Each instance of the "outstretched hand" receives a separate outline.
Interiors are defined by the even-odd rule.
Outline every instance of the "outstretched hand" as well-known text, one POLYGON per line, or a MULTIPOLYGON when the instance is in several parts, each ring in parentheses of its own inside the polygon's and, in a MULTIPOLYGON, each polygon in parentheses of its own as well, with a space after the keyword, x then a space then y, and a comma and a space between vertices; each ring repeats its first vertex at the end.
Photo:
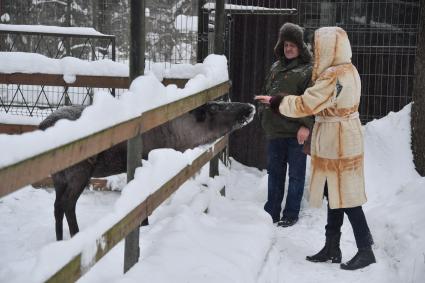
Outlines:
POLYGON ((256 100, 260 102, 261 103, 266 104, 270 104, 270 102, 271 96, 262 95, 258 95, 254 97, 254 100, 256 100))

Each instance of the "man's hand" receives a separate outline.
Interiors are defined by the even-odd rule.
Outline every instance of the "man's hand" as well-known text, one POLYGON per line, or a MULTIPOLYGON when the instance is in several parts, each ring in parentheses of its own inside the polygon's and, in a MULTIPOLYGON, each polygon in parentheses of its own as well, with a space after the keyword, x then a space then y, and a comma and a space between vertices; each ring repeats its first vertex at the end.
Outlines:
POLYGON ((271 96, 259 95, 257 96, 255 96, 254 99, 259 101, 261 103, 266 104, 270 104, 270 102, 271 96))
POLYGON ((310 131, 307 127, 301 126, 298 131, 297 134, 297 139, 299 144, 304 144, 305 142, 308 138, 310 131))

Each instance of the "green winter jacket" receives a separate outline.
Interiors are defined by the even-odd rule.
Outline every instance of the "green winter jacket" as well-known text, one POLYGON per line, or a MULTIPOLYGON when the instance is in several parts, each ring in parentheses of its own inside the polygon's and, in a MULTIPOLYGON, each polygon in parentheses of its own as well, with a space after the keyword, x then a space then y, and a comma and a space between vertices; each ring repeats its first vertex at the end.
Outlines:
MULTIPOLYGON (((272 96, 285 94, 300 95, 304 93, 305 89, 311 86, 312 65, 299 57, 292 60, 288 63, 283 58, 273 64, 265 81, 264 90, 263 94, 272 96)), ((289 118, 273 112, 267 105, 260 105, 259 111, 261 118, 261 123, 266 135, 267 139, 282 138, 296 137, 298 130, 301 126, 305 126, 311 130, 314 123, 314 118, 313 116, 302 118, 289 118)))

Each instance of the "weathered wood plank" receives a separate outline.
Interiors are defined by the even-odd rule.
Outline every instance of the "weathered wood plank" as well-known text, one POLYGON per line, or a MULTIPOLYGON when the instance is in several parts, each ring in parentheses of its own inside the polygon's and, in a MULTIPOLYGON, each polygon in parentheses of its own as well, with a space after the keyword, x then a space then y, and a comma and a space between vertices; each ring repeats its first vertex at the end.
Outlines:
POLYGON ((207 162, 224 149, 228 142, 228 134, 217 141, 205 152, 197 158, 189 165, 184 168, 160 188, 135 208, 116 224, 103 234, 100 238, 96 240, 97 246, 97 252, 95 258, 90 266, 82 266, 81 260, 82 254, 78 255, 55 274, 45 282, 51 283, 56 282, 74 282, 84 274, 119 242, 123 239, 133 230, 137 227, 163 202, 196 172, 200 170, 207 162))
POLYGON ((117 88, 128 89, 129 85, 129 77, 103 76, 92 76, 76 75, 76 79, 74 83, 68 83, 63 80, 63 75, 59 74, 45 74, 33 73, 29 74, 23 73, 16 73, 10 74, 0 73, 0 84, 12 84, 33 85, 37 85, 78 87, 110 88, 117 88))
POLYGON ((165 86, 172 84, 174 84, 179 88, 184 88, 186 83, 188 82, 188 79, 184 79, 168 78, 164 78, 162 82, 165 86))
POLYGON ((0 197, 12 192, 28 184, 39 181, 45 177, 70 166, 111 147, 123 141, 154 128, 207 102, 223 95, 228 91, 229 83, 226 82, 175 102, 157 108, 146 112, 142 115, 91 135, 77 140, 42 153, 38 155, 16 163, 6 167, 0 168, 0 197))
MULTIPOLYGON (((105 179, 92 178, 89 183, 90 189, 92 189, 96 191, 112 191, 110 190, 112 189, 107 186, 107 180, 105 179)), ((54 188, 53 181, 51 177, 46 177, 39 181, 31 184, 34 188, 41 188, 39 189, 46 188, 54 188)))
POLYGON ((0 133, 5 134, 21 134, 27 132, 33 131, 33 130, 37 129, 37 126, 33 125, 25 125, 7 124, 0 124, 0 133))
POLYGON ((206 152, 193 161, 191 165, 187 167, 170 180, 148 198, 148 206, 147 210, 149 215, 165 200, 181 186, 185 182, 192 176, 197 172, 208 162, 215 156, 225 148, 228 143, 228 134, 218 141, 206 152))
MULTIPOLYGON (((76 79, 74 83, 68 83, 63 80, 63 75, 59 74, 23 73, 11 73, 13 74, 0 73, 0 84, 11 84, 34 85, 40 85, 70 87, 83 87, 106 88, 115 88, 128 89, 130 84, 129 77, 105 76, 76 75, 76 79)), ((165 86, 170 84, 174 84, 183 89, 188 80, 189 79, 184 79, 164 78, 162 82, 165 86)))

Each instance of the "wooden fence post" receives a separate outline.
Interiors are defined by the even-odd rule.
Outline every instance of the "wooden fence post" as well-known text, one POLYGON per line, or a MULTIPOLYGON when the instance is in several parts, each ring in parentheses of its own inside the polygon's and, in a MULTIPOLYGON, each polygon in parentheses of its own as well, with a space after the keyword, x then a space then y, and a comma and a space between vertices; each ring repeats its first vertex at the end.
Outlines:
MULTIPOLYGON (((145 33, 145 0, 131 0, 130 13, 130 36, 131 40, 130 49, 130 81, 132 81, 138 76, 144 74, 145 33)), ((127 182, 130 182, 134 177, 135 169, 140 166, 140 161, 142 157, 142 144, 141 135, 137 135, 137 136, 129 140, 127 144, 127 182)), ((125 240, 124 263, 124 272, 127 272, 138 260, 140 254, 139 241, 139 227, 138 227, 128 234, 125 240)))
MULTIPOLYGON (((224 5, 224 0, 216 0, 215 7, 215 16, 214 39, 214 54, 218 54, 223 55, 224 53, 224 9, 225 3, 224 5)), ((210 162, 210 169, 209 176, 212 177, 219 175, 219 168, 218 170, 219 162, 219 155, 216 155, 210 162)), ((224 188, 221 190, 221 194, 225 195, 224 188)))

